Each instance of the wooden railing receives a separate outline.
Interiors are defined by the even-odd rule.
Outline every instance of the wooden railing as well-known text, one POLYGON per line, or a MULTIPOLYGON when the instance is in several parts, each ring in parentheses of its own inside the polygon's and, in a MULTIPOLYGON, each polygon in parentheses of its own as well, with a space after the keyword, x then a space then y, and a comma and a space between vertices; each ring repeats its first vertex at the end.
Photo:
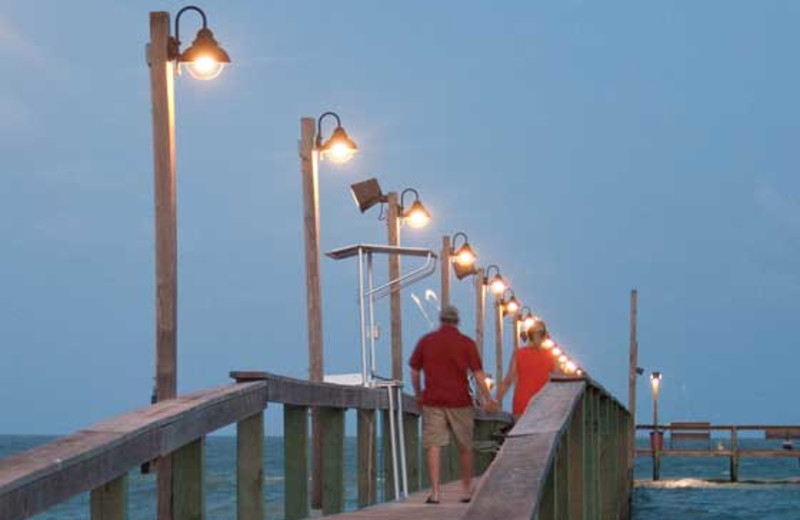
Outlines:
POLYGON ((651 449, 637 449, 636 454, 640 456, 648 456, 652 458, 653 480, 660 480, 661 459, 665 457, 727 457, 730 461, 730 480, 736 483, 739 479, 739 467, 741 458, 800 458, 800 450, 789 449, 771 450, 742 449, 739 443, 739 433, 744 432, 763 432, 763 439, 800 439, 800 426, 756 425, 711 425, 703 422, 703 429, 710 433, 702 438, 708 442, 707 449, 687 449, 686 446, 675 448, 673 440, 674 435, 678 435, 674 442, 698 439, 683 435, 686 423, 673 423, 666 425, 656 425, 650 424, 636 425, 636 429, 652 432, 657 432, 661 438, 660 442, 651 439, 651 449), (670 432, 670 440, 669 447, 665 449, 660 445, 663 441, 664 432, 670 432), (712 432, 722 433, 726 438, 713 438, 719 443, 715 450, 712 445, 712 432))
POLYGON ((530 402, 524 414, 510 432, 494 462, 486 472, 464 517, 469 520, 523 520, 535 519, 606 520, 625 519, 629 517, 629 502, 632 482, 627 470, 627 449, 630 414, 620 403, 593 381, 576 378, 553 378, 530 402))
MULTIPOLYGON (((389 407, 387 391, 297 380, 261 372, 235 372, 236 384, 200 391, 119 416, 26 452, 0 460, 0 520, 16 520, 30 517, 81 493, 90 492, 91 519, 120 520, 126 518, 127 474, 144 463, 166 457, 172 460, 173 484, 171 509, 174 520, 204 518, 204 439, 206 435, 229 424, 236 424, 237 440, 237 519, 242 520, 264 519, 263 483, 264 411, 268 403, 282 403, 284 416, 285 514, 288 519, 308 517, 308 411, 317 408, 323 427, 323 514, 337 513, 344 509, 344 446, 345 410, 356 409, 358 416, 358 506, 377 503, 376 480, 377 411, 385 418, 389 407)), ((411 396, 404 396, 406 454, 410 490, 426 484, 426 476, 420 465, 419 412, 411 396)), ((508 414, 479 414, 476 435, 478 443, 489 443, 510 420, 508 414)), ((392 467, 384 439, 385 500, 393 499, 392 467)), ((452 451, 443 465, 443 480, 456 478, 458 468, 452 451)), ((477 470, 484 470, 492 457, 485 452, 478 456, 477 470)), ((384 420, 382 437, 387 439, 388 421, 384 420)))

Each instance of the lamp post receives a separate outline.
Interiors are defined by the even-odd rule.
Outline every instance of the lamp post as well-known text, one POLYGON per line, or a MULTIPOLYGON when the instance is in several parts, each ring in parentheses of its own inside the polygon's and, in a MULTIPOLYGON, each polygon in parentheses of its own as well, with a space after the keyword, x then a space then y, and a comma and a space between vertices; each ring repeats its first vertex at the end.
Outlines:
MULTIPOLYGON (((329 158, 336 163, 343 163, 350 159, 357 150, 357 146, 347 135, 341 124, 340 117, 335 112, 325 112, 316 119, 308 117, 301 118, 301 135, 299 147, 303 201, 303 226, 307 303, 307 329, 309 368, 309 380, 320 383, 323 379, 323 350, 319 235, 320 231, 319 212, 318 163, 320 159, 329 158), (323 139, 322 123, 327 118, 334 118, 337 125, 328 141, 323 139)), ((312 488, 311 501, 312 507, 318 508, 322 505, 321 470, 322 461, 321 446, 321 431, 316 409, 314 410, 312 424, 312 488)))
POLYGON ((507 288, 507 283, 501 274, 499 267, 494 264, 490 264, 485 270, 484 286, 488 287, 490 291, 495 297, 495 353, 496 369, 495 380, 499 382, 502 381, 502 336, 503 332, 502 323, 502 307, 501 302, 502 296, 507 288))
MULTIPOLYGON (((218 76, 230 58, 216 41, 208 28, 206 14, 194 5, 179 10, 175 19, 175 36, 171 34, 169 12, 151 12, 149 17, 150 27, 150 41, 147 47, 147 60, 150 72, 151 106, 153 133, 155 220, 156 292, 156 358, 155 401, 175 398, 177 391, 177 236, 176 199, 174 77, 183 63, 194 78, 208 80, 218 76), (181 16, 189 11, 197 12, 202 20, 202 26, 192 44, 182 52, 180 48, 179 27, 181 16)), ((168 520, 172 519, 172 467, 171 456, 160 458, 158 465, 158 519, 168 520)))
MULTIPOLYGON (((418 191, 412 188, 406 188, 398 195, 396 191, 384 195, 376 178, 373 178, 351 185, 351 190, 357 205, 362 213, 378 203, 387 203, 387 216, 388 246, 400 246, 400 228, 402 223, 407 223, 414 228, 424 227, 430 221, 431 215, 421 202, 418 191), (413 194, 416 198, 409 208, 405 204, 405 198, 406 194, 413 194)), ((390 322, 392 373, 392 379, 399 381, 403 380, 402 316, 400 287, 392 287, 390 294, 390 322)), ((393 254, 388 255, 389 280, 395 280, 400 278, 400 256, 393 254)))
POLYGON ((451 262, 456 275, 459 280, 477 272, 476 266, 477 256, 468 241, 467 235, 462 232, 456 232, 452 238, 448 235, 443 236, 442 241, 442 255, 441 272, 442 276, 441 287, 441 302, 442 308, 450 304, 450 276, 449 271, 451 262), (462 241, 460 246, 456 247, 459 237, 462 241))
POLYGON ((659 428, 658 421, 658 400, 662 377, 661 372, 655 371, 650 374, 650 379, 653 397, 653 419, 654 429, 651 433, 651 446, 653 453, 653 480, 659 480, 660 476, 660 450, 662 449, 663 435, 659 428))

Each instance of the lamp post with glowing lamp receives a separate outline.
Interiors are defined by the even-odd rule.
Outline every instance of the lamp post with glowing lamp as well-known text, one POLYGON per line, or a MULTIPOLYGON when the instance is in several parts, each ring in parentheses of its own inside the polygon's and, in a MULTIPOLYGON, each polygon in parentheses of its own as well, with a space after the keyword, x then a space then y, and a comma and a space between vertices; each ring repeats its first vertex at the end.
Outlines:
MULTIPOLYGON (((340 117, 335 112, 326 112, 317 118, 305 117, 301 118, 301 135, 299 145, 299 154, 301 166, 301 179, 303 199, 303 228, 307 302, 307 331, 309 366, 309 380, 320 383, 323 379, 323 348, 319 233, 320 235, 318 183, 318 160, 330 159, 333 163, 344 163, 353 157, 357 150, 356 143, 348 136, 341 123, 340 117), (336 123, 335 129, 327 140, 323 138, 322 125, 325 120, 333 117, 336 123)), ((317 508, 322 506, 321 467, 321 431, 316 411, 313 413, 312 430, 312 483, 311 506, 317 508)))
POLYGON ((655 371, 650 374, 650 379, 653 397, 653 421, 654 429, 651 433, 651 446, 653 453, 653 480, 659 480, 660 476, 660 456, 659 452, 663 449, 663 432, 660 430, 658 422, 658 401, 662 377, 661 372, 655 371))
MULTIPOLYGON (((192 77, 207 81, 218 76, 230 58, 216 41, 207 25, 207 17, 201 8, 189 6, 178 11, 175 20, 175 36, 171 34, 169 12, 151 12, 149 16, 150 28, 150 40, 147 46, 147 62, 150 70, 151 110, 153 134, 155 219, 156 287, 156 370, 154 400, 159 401, 176 397, 177 389, 177 242, 175 140, 175 96, 174 79, 182 64, 188 69, 192 77), (180 47, 179 32, 181 16, 190 10, 201 16, 202 26, 192 44, 182 52, 180 47)), ((158 504, 157 515, 160 520, 172 520, 172 456, 161 457, 158 463, 158 504)), ((202 454, 202 442, 191 446, 202 454)))
POLYGON ((477 272, 476 267, 477 256, 468 241, 467 235, 462 232, 457 232, 452 237, 452 241, 450 235, 443 235, 442 240, 441 285, 441 305, 444 307, 450 304, 450 264, 452 264, 455 274, 459 280, 464 278, 477 272), (456 247, 459 237, 463 240, 460 246, 456 247))
MULTIPOLYGON (((432 217, 420 200, 419 192, 412 188, 405 188, 398 197, 397 192, 383 193, 376 178, 371 178, 364 181, 351 185, 351 191, 359 209, 363 213, 376 204, 387 204, 387 216, 388 246, 400 246, 400 228, 403 223, 407 224, 413 228, 420 228, 426 226, 432 217), (413 194, 415 198, 411 206, 406 207, 405 198, 407 194, 413 194)), ((391 340, 392 378, 399 381, 403 381, 402 317, 400 288, 395 286, 390 293, 390 334, 391 340)), ((388 256, 389 280, 396 280, 400 278, 400 256, 392 254, 388 256)))

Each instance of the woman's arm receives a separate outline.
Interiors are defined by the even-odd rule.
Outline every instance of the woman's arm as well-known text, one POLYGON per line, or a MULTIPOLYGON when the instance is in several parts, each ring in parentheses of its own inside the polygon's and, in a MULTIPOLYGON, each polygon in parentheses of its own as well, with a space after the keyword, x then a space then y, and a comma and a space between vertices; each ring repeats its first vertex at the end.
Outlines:
POLYGON ((498 382, 497 401, 502 404, 502 400, 505 394, 513 383, 515 382, 517 375, 517 369, 516 354, 516 350, 512 356, 510 365, 506 377, 502 381, 498 382))

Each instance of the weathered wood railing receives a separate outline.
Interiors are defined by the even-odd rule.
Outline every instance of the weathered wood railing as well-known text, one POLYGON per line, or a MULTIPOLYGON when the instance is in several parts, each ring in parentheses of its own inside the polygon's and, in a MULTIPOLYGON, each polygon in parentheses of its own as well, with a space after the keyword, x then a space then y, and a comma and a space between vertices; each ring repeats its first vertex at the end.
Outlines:
MULTIPOLYGON (((377 500, 376 485, 377 412, 388 413, 387 391, 310 382, 263 373, 236 372, 237 384, 196 392, 113 418, 29 451, 0 460, 0 520, 17 520, 32 516, 81 493, 91 492, 91 519, 120 520, 126 518, 127 474, 144 463, 162 457, 171 457, 173 470, 172 517, 176 520, 204 518, 204 440, 206 435, 229 424, 237 424, 237 519, 242 520, 262 520, 264 516, 263 486, 264 410, 269 402, 284 405, 285 518, 302 518, 308 515, 308 410, 318 409, 323 428, 323 514, 340 512, 344 506, 344 447, 345 409, 356 409, 358 414, 358 507, 374 504, 377 500)), ((421 470, 419 443, 419 413, 413 398, 404 396, 406 453, 411 490, 425 484, 425 476, 421 470)), ((510 419, 506 414, 479 415, 478 439, 487 442, 510 419)), ((443 466, 443 479, 456 478, 454 462, 446 462, 443 466)), ((391 459, 384 448, 384 473, 391 479, 391 459)), ((481 470, 489 464, 488 455, 479 455, 477 465, 481 470)), ((389 480, 384 498, 392 499, 393 485, 389 480)))
POLYGON ((496 458, 484 475, 472 502, 463 518, 471 520, 517 520, 525 519, 614 520, 628 518, 631 481, 627 471, 627 432, 630 427, 630 414, 620 403, 593 381, 576 378, 561 378, 555 377, 533 398, 526 411, 509 434, 496 458))
POLYGON ((758 425, 711 425, 707 423, 700 423, 709 434, 701 438, 708 441, 708 449, 691 449, 686 446, 675 448, 675 443, 682 440, 695 440, 699 438, 684 435, 685 423, 673 423, 665 425, 656 425, 650 424, 636 425, 636 429, 659 433, 655 437, 661 437, 660 441, 651 440, 651 449, 636 449, 637 456, 651 456, 653 463, 653 480, 660 480, 661 459, 665 457, 728 457, 730 461, 730 482, 739 481, 739 467, 741 458, 800 458, 800 451, 792 449, 773 450, 769 449, 742 449, 739 442, 739 434, 743 432, 762 432, 765 440, 800 439, 800 426, 758 425), (712 437, 711 432, 727 434, 727 438, 715 440, 720 444, 715 450, 711 448, 712 437), (661 446, 665 432, 670 432, 670 440, 669 447, 665 449, 661 446), (676 439, 671 438, 678 435, 676 439))

